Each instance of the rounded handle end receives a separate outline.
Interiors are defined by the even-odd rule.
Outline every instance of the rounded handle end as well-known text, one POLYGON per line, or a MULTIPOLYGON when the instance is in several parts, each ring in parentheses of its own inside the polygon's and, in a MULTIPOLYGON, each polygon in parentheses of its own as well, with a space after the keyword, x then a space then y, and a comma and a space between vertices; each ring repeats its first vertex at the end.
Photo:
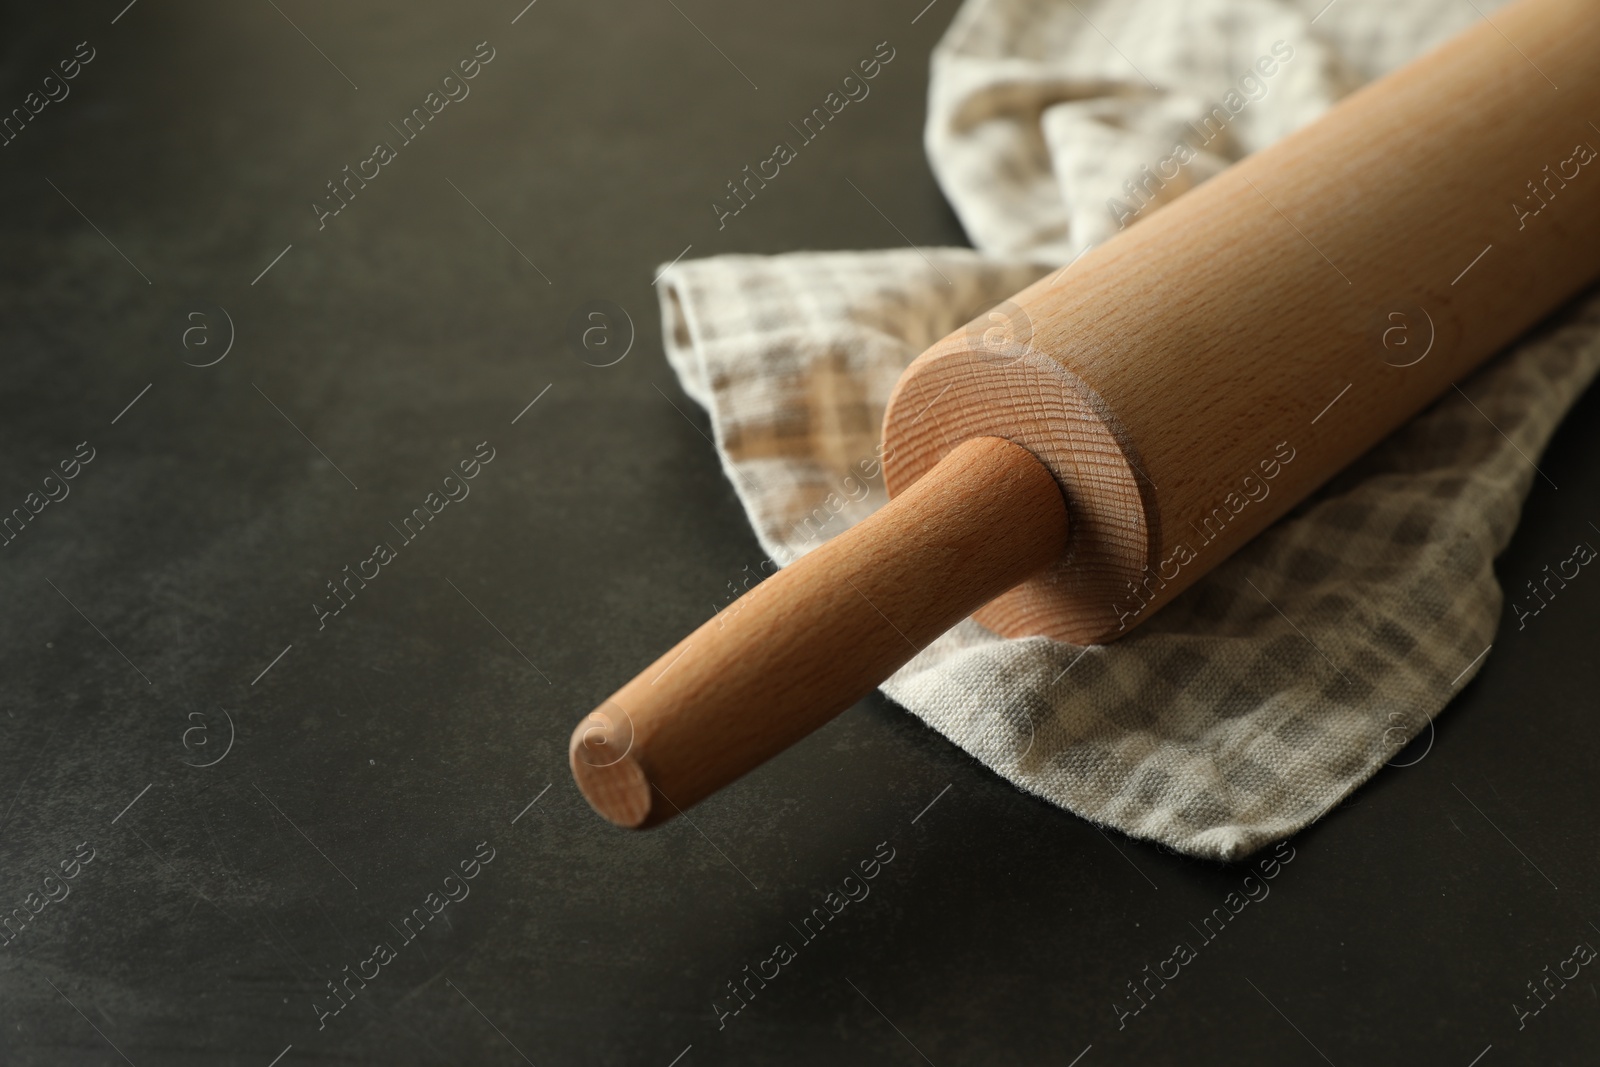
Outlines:
POLYGON ((655 807, 650 780, 633 752, 634 732, 632 718, 613 700, 608 700, 580 721, 569 740, 569 763, 575 782, 593 809, 613 824, 627 829, 641 829, 660 820, 651 818, 655 807))

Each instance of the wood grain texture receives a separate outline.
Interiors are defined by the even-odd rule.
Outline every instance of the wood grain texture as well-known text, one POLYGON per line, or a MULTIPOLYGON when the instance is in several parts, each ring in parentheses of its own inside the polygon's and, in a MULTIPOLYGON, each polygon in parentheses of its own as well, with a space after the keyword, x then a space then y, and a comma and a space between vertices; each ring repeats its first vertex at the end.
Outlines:
POLYGON ((761 584, 681 642, 581 722, 570 739, 569 760, 576 781, 596 810, 618 825, 640 827, 660 822, 757 766, 834 717, 974 609, 1058 557, 1068 533, 1067 513, 1054 478, 1028 451, 998 438, 974 438, 959 445, 925 477, 864 522, 829 541, 761 584))
POLYGON ((891 493, 902 492, 949 449, 971 435, 1002 435, 1032 450, 1056 475, 1073 516, 1072 539, 1055 565, 979 613, 979 620, 1006 635, 1042 634, 1080 644, 1104 642, 1127 632, 1600 273, 1600 161, 1576 163, 1600 143, 1600 10, 1593 0, 1522 0, 1401 70, 1356 92, 1314 124, 1225 171, 931 348, 906 371, 886 415, 886 477, 891 493))

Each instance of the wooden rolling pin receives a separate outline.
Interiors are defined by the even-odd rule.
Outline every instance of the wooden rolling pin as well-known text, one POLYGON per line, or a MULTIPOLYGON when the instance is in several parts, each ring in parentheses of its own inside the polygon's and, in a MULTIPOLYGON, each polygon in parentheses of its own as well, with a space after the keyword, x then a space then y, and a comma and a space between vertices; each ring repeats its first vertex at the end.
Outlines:
POLYGON ((569 755, 577 783, 596 811, 623 827, 648 827, 697 802, 829 721, 969 613, 1004 636, 1044 635, 1075 644, 1104 643, 1125 634, 1600 273, 1600 4, 1592 0, 1520 0, 1421 59, 1350 96, 1313 124, 1235 165, 924 352, 901 377, 884 418, 886 507, 764 582, 660 658, 577 725, 569 755))

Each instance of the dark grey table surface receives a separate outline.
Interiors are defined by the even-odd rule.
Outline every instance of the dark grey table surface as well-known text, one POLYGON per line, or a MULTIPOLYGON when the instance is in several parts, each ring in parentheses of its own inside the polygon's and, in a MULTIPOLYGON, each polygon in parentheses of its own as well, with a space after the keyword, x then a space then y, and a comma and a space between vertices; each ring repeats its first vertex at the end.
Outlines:
MULTIPOLYGON (((565 770, 565 739, 579 716, 703 618, 760 551, 708 444, 706 418, 680 393, 661 355, 653 274, 677 254, 896 246, 902 239, 845 181, 870 193, 911 241, 964 243, 920 151, 927 55, 956 2, 750 6, 703 0, 597 5, 558 0, 409 4, 97 2, 12 9, 3 21, 0 107, 56 94, 0 148, 5 283, 0 301, 0 492, 6 509, 55 493, 0 555, 0 905, 11 918, 0 949, 0 1063, 20 1064, 700 1064, 1595 1063, 1600 1000, 1593 968, 1535 1000, 1528 983, 1573 966, 1575 945, 1600 944, 1595 787, 1600 579, 1577 581, 1522 631, 1508 615, 1483 672, 1397 763, 1282 851, 1266 891, 1211 941, 1194 929, 1260 866, 1217 867, 1119 837, 1019 793, 899 709, 873 697, 756 773, 659 831, 628 835, 592 816, 565 770), (720 232, 708 203, 881 40, 898 59, 776 186, 720 232), (572 313, 599 298, 624 308, 637 335, 625 360, 593 367, 566 340, 572 313), (890 854, 861 898, 809 941, 795 927, 857 863, 890 854), (481 445, 492 458, 413 542, 390 532, 481 445), (390 129, 474 52, 491 58, 411 143, 390 129), (399 146, 335 216, 311 207, 380 140, 399 146), (796 953, 736 1016, 713 1009, 781 941, 796 953), (336 616, 327 586, 388 539, 401 547, 336 616), (1184 939, 1197 954, 1137 1012, 1129 989, 1184 939), (93 455, 69 483, 42 479, 74 455, 93 455), (77 54, 76 78, 44 82, 77 54)), ((1596 534, 1600 399, 1588 396, 1540 462, 1544 472, 1499 574, 1516 587, 1596 534)))

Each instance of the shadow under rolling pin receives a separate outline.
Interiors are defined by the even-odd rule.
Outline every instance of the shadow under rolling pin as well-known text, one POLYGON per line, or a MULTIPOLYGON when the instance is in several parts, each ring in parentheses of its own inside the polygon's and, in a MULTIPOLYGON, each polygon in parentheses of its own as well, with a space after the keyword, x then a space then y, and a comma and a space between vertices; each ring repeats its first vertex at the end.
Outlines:
POLYGON ((574 778, 597 812, 624 827, 655 826, 779 753, 865 695, 940 634, 969 614, 1004 636, 1040 635, 1084 645, 1124 635, 1600 273, 1600 10, 1593 0, 1521 0, 1409 65, 1353 94, 1311 125, 1234 166, 1008 301, 1004 339, 978 322, 939 341, 906 369, 884 415, 884 467, 891 503, 745 594, 739 611, 704 624, 578 724, 568 750, 574 778), (1399 366, 1385 360, 1382 336, 1396 310, 1419 312, 1433 327, 1427 357, 1399 366), (1337 417, 1321 417, 1338 393, 1337 417))

